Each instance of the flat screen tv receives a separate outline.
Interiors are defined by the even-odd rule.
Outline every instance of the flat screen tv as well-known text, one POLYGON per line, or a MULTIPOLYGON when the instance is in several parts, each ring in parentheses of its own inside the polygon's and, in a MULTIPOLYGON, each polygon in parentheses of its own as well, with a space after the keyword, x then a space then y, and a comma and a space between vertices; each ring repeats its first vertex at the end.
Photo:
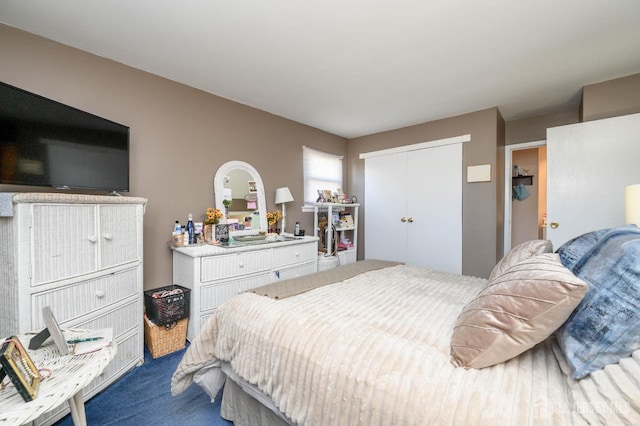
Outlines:
POLYGON ((129 192, 129 128, 125 126, 4 83, 0 82, 0 183, 5 184, 44 186, 62 189, 84 189, 123 192, 129 192))

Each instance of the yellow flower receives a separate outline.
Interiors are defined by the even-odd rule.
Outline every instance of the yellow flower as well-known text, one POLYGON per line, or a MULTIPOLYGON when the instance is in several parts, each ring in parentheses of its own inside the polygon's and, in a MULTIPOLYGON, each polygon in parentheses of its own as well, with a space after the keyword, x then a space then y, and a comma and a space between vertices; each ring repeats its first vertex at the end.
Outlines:
POLYGON ((266 217, 267 215, 267 220, 269 225, 275 225, 282 217, 280 210, 278 210, 271 212, 267 212, 266 217))
POLYGON ((206 211, 204 217, 205 217, 204 224, 217 224, 222 217, 223 217, 223 213, 218 209, 216 209, 209 207, 206 211))

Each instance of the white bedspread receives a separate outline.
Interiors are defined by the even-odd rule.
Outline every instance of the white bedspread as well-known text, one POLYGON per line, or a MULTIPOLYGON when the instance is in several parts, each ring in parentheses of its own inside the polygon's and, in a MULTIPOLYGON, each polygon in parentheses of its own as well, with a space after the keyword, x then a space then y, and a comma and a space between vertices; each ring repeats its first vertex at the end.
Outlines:
MULTIPOLYGON (((297 296, 278 300, 250 293, 241 294, 226 302, 216 311, 186 352, 172 379, 172 392, 177 395, 191 385, 194 374, 208 367, 217 360, 228 361, 238 374, 268 395, 288 418, 299 425, 467 425, 586 424, 585 418, 604 419, 593 413, 582 413, 591 407, 583 387, 563 374, 551 348, 554 341, 550 339, 508 362, 480 370, 455 369, 449 362, 449 346, 452 327, 460 310, 486 282, 482 279, 443 273, 403 265, 365 273, 340 283, 323 286, 297 296)), ((616 407, 596 390, 593 396, 607 408, 624 412, 606 415, 615 424, 628 424, 638 418, 637 405, 624 400, 616 407)), ((612 398, 633 398, 638 391, 638 383, 627 386, 626 395, 615 394, 612 398)))

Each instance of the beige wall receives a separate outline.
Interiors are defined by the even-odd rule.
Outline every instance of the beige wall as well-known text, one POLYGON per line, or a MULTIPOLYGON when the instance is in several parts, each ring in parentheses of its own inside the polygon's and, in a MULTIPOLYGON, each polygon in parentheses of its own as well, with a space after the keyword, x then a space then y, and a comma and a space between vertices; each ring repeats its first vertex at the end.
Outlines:
POLYGON ((640 113, 640 73, 604 82, 586 86, 583 89, 583 97, 581 114, 583 122, 635 113, 640 113))
MULTIPOLYGON (((502 240, 502 224, 497 226, 502 215, 498 215, 498 193, 503 191, 502 187, 498 188, 495 174, 504 167, 497 164, 497 146, 501 144, 503 121, 496 107, 481 111, 349 140, 348 145, 348 164, 351 192, 358 196, 359 201, 364 204, 360 214, 360 223, 364 223, 363 216, 366 203, 364 196, 364 160, 359 159, 360 153, 413 144, 466 134, 471 134, 471 142, 463 145, 463 182, 466 182, 466 167, 470 165, 492 164, 492 181, 487 183, 463 184, 463 274, 487 277, 496 262, 497 242, 502 240), (497 239, 496 232, 501 232, 497 239)), ((364 251, 363 237, 364 225, 358 234, 360 247, 359 256, 363 257, 364 251)))
POLYGON ((505 127, 505 144, 509 145, 535 141, 546 140, 546 128, 578 123, 579 121, 579 110, 577 106, 564 111, 520 119, 506 122, 505 127))
MULTIPOLYGON (((148 198, 144 228, 144 261, 145 289, 172 283, 171 253, 167 245, 175 219, 184 222, 190 212, 198 219, 213 202, 213 178, 218 167, 228 160, 241 160, 249 162, 259 171, 264 182, 269 210, 275 209, 274 196, 276 187, 289 186, 296 201, 286 206, 289 227, 298 220, 307 231, 312 231, 312 215, 301 211, 303 193, 302 144, 340 155, 346 155, 346 139, 173 82, 169 80, 0 24, 0 81, 13 85, 129 126, 131 130, 130 195, 148 198)), ((0 185, 0 191, 52 191, 41 188, 0 185)))

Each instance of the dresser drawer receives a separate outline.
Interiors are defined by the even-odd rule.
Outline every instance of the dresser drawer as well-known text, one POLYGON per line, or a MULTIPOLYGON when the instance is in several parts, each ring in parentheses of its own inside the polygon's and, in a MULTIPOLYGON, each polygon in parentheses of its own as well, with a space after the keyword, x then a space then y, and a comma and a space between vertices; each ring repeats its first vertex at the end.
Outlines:
POLYGON ((137 328, 137 324, 130 320, 134 318, 142 318, 142 303, 139 298, 135 298, 115 308, 109 310, 98 316, 83 317, 79 320, 61 324, 61 328, 71 328, 88 329, 92 330, 104 328, 112 328, 114 339, 118 339, 121 336, 137 328))
POLYGON ((261 251, 238 253, 234 253, 226 255, 206 257, 202 258, 201 269, 201 278, 202 282, 207 282, 215 280, 221 280, 244 275, 256 273, 269 270, 271 263, 271 250, 261 250, 261 251))
POLYGON ((278 270, 275 275, 276 277, 276 281, 279 280, 289 279, 296 278, 316 272, 317 272, 317 263, 315 259, 311 262, 308 262, 304 264, 278 270))
POLYGON ((306 243, 286 246, 273 249, 273 267, 278 268, 283 266, 312 261, 316 261, 317 251, 317 242, 312 244, 306 243))
POLYGON ((201 289, 201 303, 200 310, 205 311, 216 308, 226 300, 242 292, 250 289, 268 284, 271 280, 271 276, 270 272, 264 273, 239 279, 203 286, 201 289))
POLYGON ((58 322, 67 322, 129 297, 140 294, 138 278, 138 269, 134 268, 105 276, 94 280, 84 281, 53 290, 34 294, 32 298, 32 314, 31 327, 35 330, 43 327, 42 312, 43 307, 50 306, 58 322))

